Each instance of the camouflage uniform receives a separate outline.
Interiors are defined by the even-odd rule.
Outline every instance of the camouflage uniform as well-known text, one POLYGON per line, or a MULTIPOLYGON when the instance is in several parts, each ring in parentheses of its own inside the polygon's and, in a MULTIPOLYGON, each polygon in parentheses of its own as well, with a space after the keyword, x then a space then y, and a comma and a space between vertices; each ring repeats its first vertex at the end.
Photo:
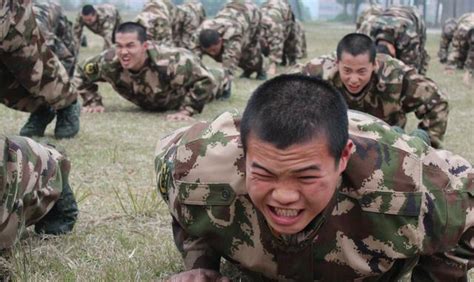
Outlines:
POLYGON ((455 31, 457 26, 457 22, 455 18, 451 18, 447 20, 446 21, 442 28, 440 44, 440 48, 438 53, 438 57, 439 57, 441 63, 446 63, 448 55, 449 47, 451 43, 453 37, 454 31, 455 31))
POLYGON ((161 45, 173 46, 173 26, 175 18, 177 13, 176 9, 172 3, 168 0, 149 0, 144 6, 142 12, 136 17, 135 21, 146 27, 147 31, 147 36, 148 40, 157 41, 161 45))
POLYGON ((224 71, 216 69, 209 70, 202 64, 199 58, 186 49, 182 48, 168 47, 149 42, 147 53, 148 57, 146 65, 137 73, 123 69, 116 55, 114 48, 107 50, 85 62, 83 67, 79 67, 76 73, 76 83, 78 90, 84 101, 83 106, 102 105, 102 99, 98 91, 98 86, 95 82, 108 82, 121 96, 144 109, 155 111, 178 110, 186 110, 191 113, 201 112, 206 102, 219 97, 228 85, 224 77, 224 71))
POLYGON ((361 113, 349 111, 349 133, 355 147, 335 193, 328 205, 303 231, 292 235, 277 235, 272 232, 263 216, 250 200, 245 182, 245 157, 240 140, 239 119, 226 112, 209 124, 202 122, 190 127, 184 128, 165 138, 158 144, 155 165, 159 190, 168 206, 173 219, 172 225, 175 242, 183 257, 186 269, 205 268, 218 271, 221 256, 235 264, 253 278, 252 281, 270 280, 287 281, 394 281, 413 270, 412 281, 426 281, 425 273, 437 281, 460 281, 474 264, 473 251, 474 170, 467 161, 446 151, 433 149, 417 138, 391 131, 389 126, 376 118, 361 113))
POLYGON ((70 169, 70 162, 60 153, 52 147, 40 145, 31 139, 23 137, 2 137, 0 139, 0 249, 8 248, 12 246, 26 227, 36 223, 51 211, 53 207, 60 197, 65 186, 68 182, 68 177, 70 169))
POLYGON ((307 57, 307 49, 305 32, 301 22, 296 20, 292 23, 292 27, 289 36, 285 42, 284 51, 284 62, 288 61, 289 65, 295 64, 297 59, 302 59, 307 57))
POLYGON ((412 66, 421 74, 425 74, 427 70, 429 60, 429 56, 425 48, 426 38, 426 28, 423 20, 416 10, 411 7, 405 6, 399 7, 395 6, 387 9, 379 16, 371 26, 370 35, 375 40, 385 40, 394 44, 396 51, 396 57, 408 65, 412 66))
MULTIPOLYGON (((360 31, 364 24, 372 21, 373 19, 382 14, 383 10, 382 6, 376 5, 371 5, 371 6, 363 11, 359 16, 356 21, 356 29, 358 32, 365 33, 361 31, 360 31)), ((363 28, 366 30, 370 31, 370 29, 363 28)))
POLYGON ((458 20, 458 24, 454 32, 452 42, 452 48, 448 55, 447 65, 451 66, 457 66, 461 68, 464 67, 472 73, 473 75, 474 71, 474 13, 468 13, 461 16, 458 20))
POLYGON ((114 5, 108 4, 101 4, 99 5, 93 5, 96 11, 97 19, 92 25, 89 25, 84 22, 82 18, 82 12, 79 12, 76 18, 76 21, 74 25, 74 35, 77 46, 79 46, 82 37, 83 27, 85 26, 94 33, 100 36, 104 39, 104 44, 103 48, 104 50, 113 46, 112 40, 114 32, 116 28, 121 22, 121 18, 117 9, 114 5))
POLYGON ((237 67, 241 67, 244 71, 250 73, 263 71, 263 57, 259 41, 260 31, 261 14, 257 6, 252 2, 245 0, 233 0, 224 6, 213 19, 209 19, 204 21, 199 28, 193 41, 195 45, 192 48, 194 53, 202 56, 202 52, 198 36, 203 29, 212 29, 217 31, 221 36, 223 40, 223 45, 221 54, 213 59, 221 63, 228 75, 232 78, 236 71, 237 67))
POLYGON ((77 57, 77 52, 78 48, 74 39, 72 29, 72 24, 68 19, 60 5, 54 2, 49 2, 45 3, 34 3, 33 10, 35 14, 36 21, 41 33, 44 37, 47 45, 60 60, 71 76, 73 75, 77 57))
POLYGON ((196 32, 199 27, 206 17, 205 11, 203 6, 200 2, 192 1, 175 7, 177 8, 176 18, 173 25, 173 40, 176 47, 190 48, 192 45, 192 37, 196 32))
POLYGON ((47 47, 33 16, 31 0, 22 0, 12 1, 0 0, 0 102, 13 109, 29 112, 35 112, 40 108, 49 105, 56 109, 61 109, 67 107, 76 100, 77 94, 71 86, 67 71, 51 50, 47 47))
POLYGON ((406 114, 413 111, 420 120, 418 127, 428 132, 433 146, 437 148, 442 147, 442 140, 446 130, 448 115, 448 104, 447 99, 434 82, 428 78, 417 73, 415 69, 404 64, 400 61, 384 54, 378 54, 376 58, 377 66, 369 83, 360 94, 354 95, 346 90, 340 78, 335 56, 323 56, 312 60, 301 70, 304 74, 321 77, 336 87, 343 95, 350 109, 358 110, 370 114, 383 120, 389 124, 404 128, 407 120, 406 114))
POLYGON ((285 42, 287 41, 293 27, 294 17, 290 5, 287 0, 268 0, 263 3, 260 9, 262 14, 262 25, 261 35, 268 46, 269 52, 268 58, 271 63, 280 64, 283 58, 285 42))

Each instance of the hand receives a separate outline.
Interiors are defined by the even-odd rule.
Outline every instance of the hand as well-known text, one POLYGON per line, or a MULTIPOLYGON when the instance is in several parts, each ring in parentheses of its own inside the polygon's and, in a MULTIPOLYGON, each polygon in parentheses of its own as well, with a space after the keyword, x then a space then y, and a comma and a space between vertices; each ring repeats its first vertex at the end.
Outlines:
POLYGON ((467 69, 463 77, 463 81, 465 85, 469 86, 471 82, 473 76, 467 69))
POLYGON ((169 121, 194 121, 194 118, 192 118, 190 113, 188 111, 184 110, 172 114, 168 114, 165 118, 169 121))
POLYGON ((85 113, 103 113, 105 111, 105 107, 101 105, 92 105, 90 106, 83 106, 82 108, 82 112, 85 113))
POLYGON ((230 279, 226 277, 215 271, 207 269, 194 269, 174 275, 165 281, 170 282, 225 282, 230 282, 230 279))
POLYGON ((269 68, 268 67, 267 74, 270 76, 274 76, 276 73, 276 64, 274 63, 272 63, 269 68))
POLYGON ((448 67, 446 67, 444 71, 444 74, 449 75, 454 75, 455 71, 454 68, 448 67))

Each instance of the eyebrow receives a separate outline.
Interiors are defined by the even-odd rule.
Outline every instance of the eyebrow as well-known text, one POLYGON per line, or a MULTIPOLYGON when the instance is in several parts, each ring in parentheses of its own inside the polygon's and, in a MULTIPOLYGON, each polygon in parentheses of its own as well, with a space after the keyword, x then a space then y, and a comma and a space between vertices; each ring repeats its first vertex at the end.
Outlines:
MULTIPOLYGON (((311 165, 306 167, 305 167, 291 171, 293 173, 298 173, 305 172, 310 170, 314 170, 319 171, 322 169, 317 165, 311 165)), ((275 175, 275 173, 266 168, 255 162, 252 162, 252 163, 251 167, 254 168, 261 169, 265 171, 270 174, 275 175)))

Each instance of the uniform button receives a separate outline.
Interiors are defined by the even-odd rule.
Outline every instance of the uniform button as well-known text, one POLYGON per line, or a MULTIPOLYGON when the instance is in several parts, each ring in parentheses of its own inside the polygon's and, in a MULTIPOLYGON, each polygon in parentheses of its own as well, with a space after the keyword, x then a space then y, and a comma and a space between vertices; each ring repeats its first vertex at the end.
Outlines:
POLYGON ((224 189, 221 193, 221 196, 223 200, 228 200, 230 198, 230 194, 229 191, 225 190, 224 189))

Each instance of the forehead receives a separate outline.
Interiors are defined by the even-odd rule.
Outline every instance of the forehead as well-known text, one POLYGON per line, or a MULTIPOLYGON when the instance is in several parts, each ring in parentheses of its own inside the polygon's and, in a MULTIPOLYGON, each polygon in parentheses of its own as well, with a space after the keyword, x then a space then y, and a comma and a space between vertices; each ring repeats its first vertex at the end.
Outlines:
POLYGON ((116 34, 116 38, 115 38, 117 43, 121 43, 134 41, 138 41, 138 33, 136 32, 117 32, 116 34))
POLYGON ((361 53, 363 54, 353 55, 348 52, 342 52, 341 57, 339 61, 340 64, 341 62, 343 66, 349 67, 362 66, 366 66, 371 65, 369 52, 361 53))

